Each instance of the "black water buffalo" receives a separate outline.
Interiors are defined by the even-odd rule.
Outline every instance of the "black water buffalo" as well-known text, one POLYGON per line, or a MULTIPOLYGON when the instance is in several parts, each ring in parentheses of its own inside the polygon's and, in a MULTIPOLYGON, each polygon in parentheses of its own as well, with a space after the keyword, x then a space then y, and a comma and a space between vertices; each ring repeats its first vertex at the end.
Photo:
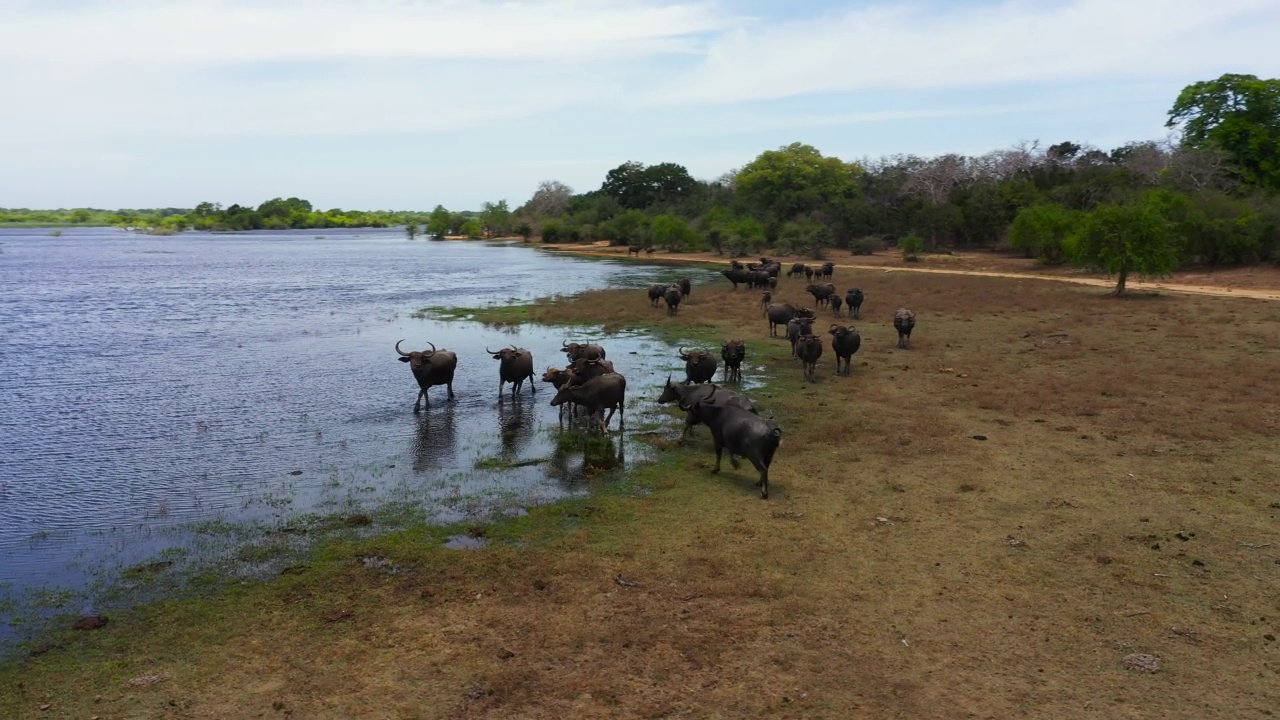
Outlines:
POLYGON ((787 304, 768 304, 765 309, 765 313, 769 320, 770 328, 770 336, 776 336, 776 327, 780 325, 785 325, 792 319, 796 317, 813 317, 816 313, 806 308, 800 308, 787 304))
POLYGON ((600 415, 599 419, 601 431, 607 433, 609 423, 616 410, 620 416, 620 429, 625 429, 625 398, 626 382, 625 377, 617 373, 609 373, 592 379, 580 385, 565 384, 550 402, 551 406, 560 406, 567 402, 571 402, 593 415, 600 415), (603 413, 605 409, 609 410, 608 416, 604 418, 603 413))
POLYGON ((812 282, 814 275, 817 273, 813 267, 806 266, 803 272, 808 282, 812 282))
POLYGON ((792 277, 800 274, 804 274, 807 266, 803 263, 794 263, 787 273, 787 277, 792 277))
POLYGON ((684 295, 678 285, 672 285, 666 288, 663 298, 667 305, 669 317, 677 314, 679 305, 682 300, 684 295))
POLYGON ((838 294, 833 293, 828 300, 834 314, 839 315, 841 311, 842 299, 838 294))
POLYGON ((806 292, 814 296, 816 304, 820 307, 829 303, 829 298, 835 294, 835 289, 833 284, 826 284, 820 285, 811 283, 806 286, 806 292))
POLYGON ((731 269, 743 269, 744 265, 740 261, 736 260, 731 260, 730 265, 731 269))
POLYGON ((778 275, 772 275, 768 277, 768 287, 771 289, 776 289, 778 282, 778 275))
POLYGON ((910 336, 915 324, 915 312, 905 308, 900 308, 895 312, 894 319, 894 326, 898 333, 898 348, 904 349, 909 347, 910 336))
POLYGON ((635 255, 638 257, 640 253, 643 248, 640 246, 628 246, 628 255, 635 255))
POLYGON ((685 383, 710 383, 719 367, 713 355, 703 350, 698 350, 686 352, 680 347, 679 358, 685 361, 686 378, 685 383))
POLYGON ((713 473, 720 473, 722 454, 727 447, 731 464, 736 470, 740 465, 736 457, 745 457, 761 475, 758 484, 762 499, 768 499, 768 471, 775 453, 781 442, 782 430, 776 422, 734 405, 715 403, 716 397, 722 390, 714 389, 705 399, 681 403, 680 407, 693 415, 696 421, 706 424, 710 428, 716 452, 716 463, 713 473))
POLYGON ((658 307, 658 301, 661 300, 665 292, 667 286, 660 284, 653 284, 647 289, 648 297, 652 307, 658 307))
POLYGON ((599 376, 614 372, 614 367, 611 360, 580 358, 571 362, 565 371, 569 376, 568 385, 579 385, 599 376))
POLYGON ((860 308, 864 300, 864 295, 862 290, 856 288, 846 291, 845 301, 848 307, 850 317, 856 318, 860 318, 860 308))
POLYGON ((430 351, 403 352, 400 348, 403 339, 396 343, 395 348, 400 357, 399 361, 408 363, 420 390, 414 406, 414 412, 419 412, 421 403, 425 400, 426 406, 431 407, 428 392, 430 387, 442 385, 447 386, 448 400, 454 401, 452 383, 457 364, 456 354, 447 350, 438 350, 432 343, 428 343, 431 347, 430 351))
POLYGON ((562 349, 566 354, 569 360, 572 361, 582 358, 593 359, 604 359, 607 354, 604 348, 597 344, 591 343, 587 344, 577 343, 569 343, 562 340, 562 349))
POLYGON ((750 271, 747 283, 750 289, 760 289, 769 288, 771 279, 769 275, 764 271, 760 270, 750 271))
POLYGON ((822 279, 828 279, 832 278, 834 269, 834 263, 830 262, 827 262, 822 265, 820 270, 818 273, 822 279))
POLYGON ((766 313, 769 306, 772 302, 772 291, 766 291, 762 293, 761 302, 761 306, 766 313))
POLYGON ((832 324, 828 332, 832 335, 832 348, 837 360, 837 374, 841 374, 841 360, 845 361, 843 373, 848 374, 851 370, 851 359, 854 353, 859 349, 861 342, 860 335, 855 328, 832 324))
POLYGON ((531 394, 537 394, 534 382, 533 357, 531 352, 526 349, 512 346, 495 351, 489 350, 486 346, 486 351, 496 360, 500 360, 499 371, 500 380, 499 387, 499 400, 502 401, 502 393, 505 383, 512 383, 511 395, 514 400, 527 378, 530 384, 531 394))
POLYGON ((724 374, 726 382, 741 382, 741 365, 745 357, 745 344, 739 339, 730 339, 723 342, 721 356, 724 363, 724 374))
MULTIPOLYGON (((573 375, 572 371, 548 367, 542 377, 542 381, 552 384, 553 388, 558 391, 573 379, 573 375)), ((573 407, 573 403, 565 403, 559 407, 559 415, 562 421, 567 411, 572 415, 573 407)))
POLYGON ((801 359, 804 375, 807 379, 813 379, 817 363, 823 352, 823 346, 820 338, 811 334, 803 334, 798 337, 795 344, 795 354, 801 359))
POLYGON ((812 334, 812 328, 813 318, 803 317, 796 316, 792 318, 787 324, 787 334, 792 350, 792 358, 797 357, 797 342, 801 336, 812 334))
POLYGON ((739 284, 747 284, 750 280, 752 271, 741 269, 732 268, 720 272, 733 284, 733 290, 736 290, 739 284))
MULTIPOLYGON (((735 405, 755 414, 756 409, 749 399, 735 392, 723 389, 713 384, 707 385, 693 385, 673 384, 669 375, 663 390, 656 401, 661 404, 676 402, 682 406, 691 404, 700 400, 705 400, 714 393, 714 404, 735 405)), ((686 423, 681 438, 685 438, 695 425, 701 421, 691 412, 686 412, 686 423)))
POLYGON ((683 278, 676 283, 684 296, 688 298, 691 294, 691 281, 687 278, 683 278))

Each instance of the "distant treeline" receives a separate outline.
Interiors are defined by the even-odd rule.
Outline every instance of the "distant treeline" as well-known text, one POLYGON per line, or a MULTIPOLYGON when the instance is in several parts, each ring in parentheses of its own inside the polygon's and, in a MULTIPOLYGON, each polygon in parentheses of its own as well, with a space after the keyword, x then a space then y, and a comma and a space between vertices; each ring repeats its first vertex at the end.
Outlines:
POLYGON ((429 213, 398 211, 316 210, 308 201, 297 198, 274 198, 256 207, 234 204, 225 208, 216 203, 202 202, 193 209, 175 208, 128 210, 109 210, 86 208, 56 210, 0 209, 0 224, 48 225, 52 226, 71 225, 132 227, 165 232, 180 232, 186 230, 223 231, 238 231, 264 229, 305 229, 387 227, 424 222, 429 213))
MULTIPOLYGON (((551 242, 591 242, 664 247, 675 251, 709 249, 741 257, 769 251, 817 256, 834 247, 862 254, 897 246, 907 255, 941 247, 1011 249, 1053 264, 1071 261, 1124 276, 1131 272, 1157 274, 1181 265, 1251 263, 1280 260, 1280 80, 1262 80, 1250 75, 1228 75, 1184 88, 1168 113, 1167 126, 1176 132, 1176 140, 1132 142, 1108 151, 1068 140, 1047 146, 1032 142, 975 157, 952 154, 929 158, 898 156, 848 162, 799 143, 763 153, 744 166, 713 181, 696 180, 678 163, 625 163, 609 171, 599 188, 580 194, 558 181, 544 181, 530 200, 513 212, 481 211, 470 228, 472 235, 517 233, 551 242)), ((437 207, 426 230, 434 234, 457 228, 446 209, 437 207)))

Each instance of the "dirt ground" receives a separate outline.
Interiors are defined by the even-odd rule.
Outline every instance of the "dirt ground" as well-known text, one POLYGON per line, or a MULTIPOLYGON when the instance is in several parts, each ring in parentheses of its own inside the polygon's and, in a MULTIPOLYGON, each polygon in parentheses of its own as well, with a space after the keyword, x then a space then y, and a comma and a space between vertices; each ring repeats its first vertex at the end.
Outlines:
MULTIPOLYGON (((759 500, 750 468, 714 475, 707 431, 639 474, 656 491, 537 511, 509 532, 525 546, 498 543, 481 552, 443 552, 404 536, 359 549, 386 555, 408 568, 395 576, 368 570, 338 553, 309 572, 203 602, 147 609, 0 677, 0 717, 583 718, 1264 718, 1280 711, 1280 400, 1280 302, 1167 293, 1116 300, 1095 287, 1025 279, 841 268, 834 284, 861 287, 868 297, 856 326, 864 338, 850 377, 836 377, 829 344, 814 382, 804 381, 784 339, 770 339, 755 292, 698 286, 675 319, 648 305, 642 291, 600 291, 533 309, 529 319, 647 325, 706 339, 741 337, 747 344, 750 374, 775 376, 754 399, 785 428, 767 500, 759 500), (910 350, 896 350, 892 313, 909 306, 919 319, 910 350), (1143 653, 1156 657, 1156 672, 1134 669, 1143 653)), ((776 298, 811 305, 799 280, 783 280, 776 298)))

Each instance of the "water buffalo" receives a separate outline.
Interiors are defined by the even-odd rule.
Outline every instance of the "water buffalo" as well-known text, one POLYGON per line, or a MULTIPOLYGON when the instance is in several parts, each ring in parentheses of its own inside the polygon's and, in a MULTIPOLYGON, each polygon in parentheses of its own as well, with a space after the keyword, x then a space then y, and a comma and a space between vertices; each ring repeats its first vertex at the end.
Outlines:
POLYGON ((689 297, 691 294, 691 281, 687 278, 683 278, 676 283, 678 286, 681 292, 685 297, 689 297))
POLYGON ((635 255, 638 257, 640 253, 643 248, 640 246, 628 246, 628 255, 635 255))
POLYGON ((772 302, 772 291, 766 291, 762 294, 761 301, 761 306, 764 311, 767 312, 768 308, 772 302))
POLYGON ((767 272, 760 270, 750 271, 747 282, 749 289, 762 289, 770 287, 770 283, 771 279, 767 272))
POLYGON ((864 295, 862 290, 856 288, 846 291, 845 301, 848 307, 850 317, 856 318, 860 318, 860 308, 864 300, 864 295))
POLYGON ((741 365, 745 357, 745 344, 739 339, 730 339, 723 342, 721 356, 725 365, 724 373, 726 382, 741 382, 741 365))
POLYGON ((805 316, 813 317, 815 313, 805 308, 798 308, 786 303, 782 304, 770 304, 766 306, 765 313, 769 320, 770 328, 770 336, 776 336, 776 327, 780 325, 786 325, 792 318, 805 316))
POLYGON ((797 338, 795 346, 795 353, 801 360, 805 377, 812 380, 815 372, 818 360, 822 354, 823 348, 821 339, 811 334, 803 334, 797 338))
POLYGON ((449 401, 455 400, 452 384, 457 363, 456 353, 446 350, 438 350, 432 343, 428 343, 431 347, 430 351, 403 352, 400 348, 403 339, 396 343, 395 348, 400 357, 399 361, 408 363, 415 379, 420 387, 420 391, 415 401, 414 412, 419 412, 421 403, 425 400, 426 406, 430 407, 428 391, 431 386, 446 385, 449 401))
POLYGON ((678 285, 670 285, 664 292, 663 298, 667 305, 669 317, 677 314, 679 305, 684 296, 678 285))
POLYGON ((855 328, 832 324, 828 333, 832 335, 832 347, 837 359, 837 374, 841 374, 841 361, 843 358, 844 364, 843 374, 848 374, 851 370, 851 359, 860 347, 861 339, 858 332, 855 328))
POLYGON ((822 265, 818 274, 823 279, 828 279, 832 278, 834 269, 834 263, 830 262, 827 262, 822 265))
POLYGON ((895 312, 894 319, 894 326, 898 333, 898 348, 904 349, 909 347, 910 336, 915 324, 915 312, 905 308, 900 308, 895 312))
POLYGON ((768 287, 771 289, 776 289, 778 282, 778 277, 776 274, 768 276, 768 287))
POLYGON ((718 367, 716 360, 710 353, 700 350, 685 352, 683 348, 679 349, 679 358, 685 361, 686 377, 685 383, 707 383, 711 382, 718 367))
POLYGON ((655 248, 651 246, 645 248, 645 251, 646 255, 651 256, 655 253, 655 248))
POLYGON ((803 271, 807 281, 811 283, 816 272, 814 268, 806 266, 803 271))
POLYGON ((575 343, 569 343, 562 340, 562 349, 566 354, 569 360, 572 361, 582 358, 593 359, 604 359, 607 353, 603 347, 597 344, 592 343, 588 344, 575 343))
MULTIPOLYGON (((572 380, 574 379, 572 371, 548 367, 542 377, 542 381, 552 384, 553 388, 558 391, 572 380)), ((572 403, 565 403, 559 407, 559 412, 560 418, 562 421, 567 410, 572 415, 573 406, 572 403)))
MULTIPOLYGON (((676 402, 683 406, 705 399, 714 393, 713 404, 726 404, 735 405, 754 414, 756 409, 749 399, 737 393, 720 388, 714 384, 706 385, 693 385, 673 384, 669 375, 663 390, 656 402, 662 404, 676 402)), ((686 412, 686 423, 681 438, 685 438, 695 425, 701 421, 691 412, 686 412)))
POLYGON ((565 384, 550 402, 551 406, 560 406, 570 401, 593 415, 600 415, 600 430, 607 433, 609 423, 616 410, 620 416, 620 429, 625 429, 625 396, 626 382, 625 377, 617 373, 609 373, 592 379, 580 385, 565 384), (609 409, 608 417, 603 417, 603 409, 609 409))
POLYGON ((739 284, 747 284, 750 280, 752 271, 740 269, 731 268, 720 272, 733 284, 733 290, 736 290, 739 284))
POLYGON ((826 284, 820 285, 811 283, 806 286, 806 292, 810 293, 815 299, 816 304, 819 306, 827 305, 831 296, 835 294, 835 289, 833 284, 826 284))
POLYGON ((737 456, 745 457, 761 475, 758 484, 762 499, 768 499, 768 469, 781 442, 782 431, 777 423, 735 405, 721 404, 714 402, 720 391, 714 389, 705 399, 681 403, 680 407, 710 428, 716 452, 716 463, 713 473, 720 473, 722 454, 727 447, 731 465, 736 469, 740 466, 737 456))
POLYGON ((537 394, 534 382, 533 357, 531 352, 526 349, 512 346, 495 351, 489 350, 486 346, 486 351, 496 360, 500 360, 499 371, 500 380, 499 387, 499 400, 502 401, 502 393, 505 383, 512 383, 511 395, 514 400, 527 377, 530 384, 531 394, 537 394))
POLYGON ((834 314, 839 315, 841 311, 842 300, 839 295, 833 293, 828 299, 834 314))
POLYGON ((660 284, 654 284, 649 286, 647 293, 652 307, 658 307, 658 302, 663 296, 667 286, 660 284))
POLYGON ((735 259, 730 261, 730 265, 731 269, 743 269, 744 265, 739 261, 735 259))
POLYGON ((800 274, 804 274, 807 266, 803 263, 794 263, 787 273, 787 277, 792 277, 800 274))
POLYGON ((582 384, 598 376, 614 372, 614 367, 612 361, 599 359, 579 358, 570 363, 565 371, 569 376, 568 384, 573 385, 582 384))
POLYGON ((797 352, 797 342, 801 336, 812 334, 812 328, 813 318, 803 317, 796 316, 792 318, 787 324, 787 332, 792 350, 792 357, 798 357, 797 352))

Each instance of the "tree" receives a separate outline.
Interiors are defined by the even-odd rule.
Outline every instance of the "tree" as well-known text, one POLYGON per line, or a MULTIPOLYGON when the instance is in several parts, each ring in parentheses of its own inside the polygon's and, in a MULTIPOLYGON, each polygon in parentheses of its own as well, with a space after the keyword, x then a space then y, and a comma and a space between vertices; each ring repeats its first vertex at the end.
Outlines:
POLYGON ((514 232, 523 238, 524 242, 529 242, 534 233, 534 229, 530 223, 526 221, 521 221, 514 227, 514 232))
POLYGON ((481 238, 483 231, 483 227, 481 221, 475 218, 470 218, 461 223, 458 229, 461 234, 468 238, 481 238))
POLYGON ((651 231, 654 244, 663 244, 674 252, 689 250, 700 249, 703 245, 701 236, 682 219, 671 215, 660 215, 652 219, 651 231))
POLYGON ((409 240, 413 241, 418 233, 418 224, 415 222, 407 222, 405 226, 405 231, 409 240))
POLYGON ((1260 79, 1254 75, 1224 74, 1215 80, 1198 82, 1184 88, 1168 113, 1167 127, 1182 127, 1184 145, 1195 148, 1216 147, 1228 154, 1244 183, 1280 191, 1280 79, 1260 79))
POLYGON ((609 171, 601 188, 602 192, 616 200, 625 209, 643 209, 661 203, 677 201, 691 194, 698 184, 683 166, 673 163, 662 163, 651 167, 631 160, 609 171))
POLYGON ((856 198, 859 193, 858 181, 863 169, 856 164, 846 162, 834 157, 825 157, 814 147, 798 142, 778 149, 765 152, 739 170, 733 179, 735 191, 747 206, 759 216, 784 221, 818 210, 824 210, 843 201, 856 198))
POLYGON ((75 209, 70 216, 70 221, 73 223, 83 223, 88 221, 91 217, 90 212, 86 209, 75 209))
POLYGON ((1024 251, 1027 257, 1039 256, 1046 264, 1057 264, 1064 261, 1068 253, 1069 239, 1075 230, 1076 220, 1073 213, 1059 204, 1041 204, 1023 208, 1018 214, 1010 227, 1010 240, 1013 247, 1024 251))
POLYGON ((913 233, 900 240, 899 245, 904 261, 919 261, 919 253, 923 251, 924 245, 923 241, 918 234, 913 233))
POLYGON ((441 205, 437 205, 429 215, 426 225, 427 232, 432 236, 438 238, 443 238, 452 227, 452 214, 441 205))
POLYGON ((1076 262, 1083 266, 1119 277, 1114 295, 1121 296, 1125 293, 1128 276, 1132 273, 1147 275, 1167 274, 1176 266, 1178 255, 1172 223, 1160 212, 1159 199, 1149 193, 1133 201, 1122 204, 1108 203, 1099 206, 1083 217, 1076 239, 1076 262))
POLYGON ((511 214, 506 199, 495 202, 485 202, 482 208, 480 219, 488 237, 506 235, 511 230, 511 214))
POLYGON ((564 214, 568 208, 573 194, 572 188, 562 182, 554 180, 547 180, 541 182, 531 198, 522 208, 523 212, 537 216, 552 217, 564 214))

